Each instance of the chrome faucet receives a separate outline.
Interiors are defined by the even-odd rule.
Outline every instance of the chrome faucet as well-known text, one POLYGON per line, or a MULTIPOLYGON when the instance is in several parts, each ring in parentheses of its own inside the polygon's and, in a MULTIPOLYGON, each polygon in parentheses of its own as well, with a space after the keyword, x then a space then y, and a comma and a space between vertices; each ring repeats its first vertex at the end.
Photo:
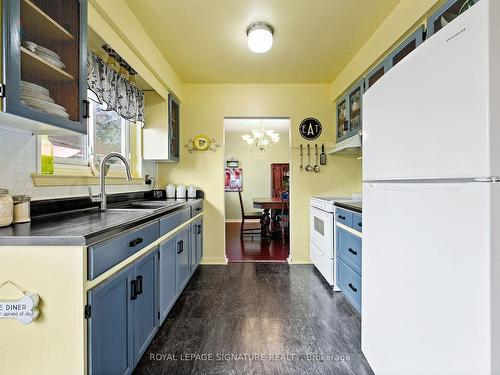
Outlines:
POLYGON ((109 169, 109 165, 106 163, 112 158, 117 158, 121 160, 124 164, 126 169, 127 179, 129 182, 131 179, 131 172, 129 164, 125 157, 121 154, 116 152, 111 152, 103 157, 100 164, 100 194, 92 196, 90 186, 89 189, 90 198, 92 202, 100 202, 100 210, 104 212, 107 208, 107 198, 105 188, 105 178, 107 173, 109 169))

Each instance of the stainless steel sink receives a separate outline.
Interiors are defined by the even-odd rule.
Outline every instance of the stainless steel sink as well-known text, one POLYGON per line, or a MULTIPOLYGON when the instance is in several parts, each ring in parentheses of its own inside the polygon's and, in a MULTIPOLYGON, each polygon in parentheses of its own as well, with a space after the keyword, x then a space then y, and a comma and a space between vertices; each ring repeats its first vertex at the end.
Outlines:
POLYGON ((133 202, 126 202, 119 204, 114 205, 112 208, 108 209, 108 211, 146 211, 144 212, 150 211, 150 212, 163 209, 170 207, 176 206, 183 203, 179 201, 137 201, 133 202))
POLYGON ((174 206, 178 205, 183 203, 184 202, 174 201, 140 201, 138 202, 132 202, 132 206, 136 207, 157 208, 162 208, 174 206))

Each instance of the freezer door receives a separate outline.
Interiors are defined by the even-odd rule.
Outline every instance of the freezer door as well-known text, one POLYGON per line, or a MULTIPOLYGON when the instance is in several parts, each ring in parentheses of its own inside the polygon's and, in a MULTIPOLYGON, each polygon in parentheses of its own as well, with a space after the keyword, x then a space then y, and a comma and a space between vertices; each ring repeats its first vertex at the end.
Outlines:
POLYGON ((362 320, 362 350, 376 374, 488 374, 490 363, 490 276, 489 272, 490 252, 490 202, 492 183, 436 184, 363 184, 362 320))
POLYGON ((363 181, 410 179, 487 177, 496 175, 490 168, 489 162, 488 103, 489 99, 488 86, 489 77, 488 70, 488 1, 481 1, 426 41, 378 81, 363 97, 363 181))

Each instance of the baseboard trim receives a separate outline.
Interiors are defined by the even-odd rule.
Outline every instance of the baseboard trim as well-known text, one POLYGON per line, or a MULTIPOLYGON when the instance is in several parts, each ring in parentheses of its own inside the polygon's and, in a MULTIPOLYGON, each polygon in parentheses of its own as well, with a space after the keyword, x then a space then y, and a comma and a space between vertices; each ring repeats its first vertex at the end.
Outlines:
MULTIPOLYGON (((225 222, 228 223, 241 223, 241 219, 226 219, 225 222)), ((245 223, 260 223, 260 220, 258 219, 249 219, 245 220, 245 223)))
POLYGON ((205 265, 226 265, 228 264, 228 260, 227 257, 221 258, 208 258, 204 257, 201 262, 200 264, 205 265))

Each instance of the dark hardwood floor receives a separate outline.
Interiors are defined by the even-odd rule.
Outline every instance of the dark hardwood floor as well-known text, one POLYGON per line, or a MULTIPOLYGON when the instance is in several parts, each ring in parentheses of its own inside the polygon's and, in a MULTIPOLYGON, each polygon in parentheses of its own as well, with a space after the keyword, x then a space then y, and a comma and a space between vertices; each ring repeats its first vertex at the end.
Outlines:
POLYGON ((257 375, 278 374, 312 374, 357 375, 373 374, 360 349, 361 318, 341 294, 333 291, 323 280, 313 266, 278 263, 233 263, 226 266, 200 266, 181 295, 135 370, 135 374, 165 375, 170 374, 253 374, 257 375))
MULTIPOLYGON (((280 238, 271 240, 262 239, 259 235, 254 236, 253 238, 247 235, 242 240, 240 236, 240 223, 230 222, 226 224, 226 256, 230 262, 286 262, 289 256, 289 244, 287 238, 285 241, 280 238)), ((245 226, 259 228, 260 223, 250 223, 245 226)))

